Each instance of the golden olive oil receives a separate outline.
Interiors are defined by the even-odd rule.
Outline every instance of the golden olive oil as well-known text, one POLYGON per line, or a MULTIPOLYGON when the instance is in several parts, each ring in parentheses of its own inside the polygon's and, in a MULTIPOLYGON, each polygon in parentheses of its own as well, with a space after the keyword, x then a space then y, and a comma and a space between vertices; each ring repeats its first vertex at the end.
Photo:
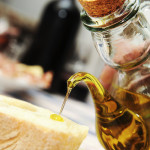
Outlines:
POLYGON ((59 114, 60 116, 63 110, 67 100, 71 92, 72 88, 68 88, 70 87, 66 88, 68 89, 64 100, 60 110, 59 114))
POLYGON ((68 91, 60 112, 60 115, 64 107, 66 100, 68 97, 72 89, 80 82, 85 82, 92 96, 94 104, 95 104, 96 122, 96 128, 97 136, 100 142, 106 150, 150 150, 150 147, 148 138, 150 133, 148 133, 145 123, 143 119, 140 114, 136 113, 127 107, 119 103, 119 99, 117 100, 112 97, 103 87, 99 81, 93 76, 87 73, 83 72, 80 72, 73 75, 69 78, 67 82, 68 86, 68 91))
POLYGON ((64 122, 63 118, 59 115, 57 114, 51 114, 50 117, 51 119, 57 121, 64 122))
POLYGON ((150 97, 147 96, 142 94, 138 94, 121 88, 118 88, 115 93, 114 96, 117 101, 122 105, 125 106, 134 112, 140 115, 143 119, 146 125, 149 138, 149 144, 150 142, 150 97))

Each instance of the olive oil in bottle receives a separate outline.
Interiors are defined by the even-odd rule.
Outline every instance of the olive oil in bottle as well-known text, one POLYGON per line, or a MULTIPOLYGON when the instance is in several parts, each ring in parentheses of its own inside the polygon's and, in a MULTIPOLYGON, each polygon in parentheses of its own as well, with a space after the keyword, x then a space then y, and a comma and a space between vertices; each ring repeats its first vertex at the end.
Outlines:
MULTIPOLYGON (((150 133, 150 97, 149 97, 145 95, 136 93, 120 88, 118 88, 115 93, 114 96, 117 101, 122 105, 125 106, 134 112, 140 115, 143 119, 146 125, 148 131, 146 132, 150 133)), ((149 136, 149 143, 150 141, 150 134, 149 136)))
MULTIPOLYGON (((132 111, 118 102, 106 91, 98 80, 93 76, 87 73, 81 72, 80 72, 71 76, 67 81, 68 87, 67 98, 68 96, 71 91, 78 83, 82 81, 85 82, 88 87, 93 99, 94 105, 95 103, 96 123, 96 130, 98 139, 105 149, 110 150, 149 150, 150 148, 148 138, 148 134, 147 129, 143 120, 141 116, 132 111)), ((64 106, 66 99, 65 99, 60 112, 61 113, 64 107, 64 106)))

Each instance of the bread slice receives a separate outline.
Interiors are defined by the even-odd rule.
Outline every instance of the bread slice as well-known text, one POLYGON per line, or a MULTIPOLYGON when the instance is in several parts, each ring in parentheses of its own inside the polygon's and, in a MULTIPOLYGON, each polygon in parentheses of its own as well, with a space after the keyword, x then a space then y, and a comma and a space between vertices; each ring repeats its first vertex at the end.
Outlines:
POLYGON ((38 107, 24 101, 19 100, 12 98, 0 95, 0 150, 77 150, 82 142, 86 136, 88 132, 88 127, 77 124, 68 119, 63 117, 63 122, 50 119, 50 114, 51 116, 52 112, 46 109, 38 107))

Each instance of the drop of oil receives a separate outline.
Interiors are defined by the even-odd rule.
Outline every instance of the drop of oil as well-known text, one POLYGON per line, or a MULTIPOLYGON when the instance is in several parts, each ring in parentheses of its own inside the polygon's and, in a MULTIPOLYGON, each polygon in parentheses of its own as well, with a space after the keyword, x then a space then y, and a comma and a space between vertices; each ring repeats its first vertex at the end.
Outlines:
POLYGON ((64 122, 64 120, 60 115, 56 114, 51 114, 50 117, 51 119, 57 121, 64 122))
POLYGON ((61 107, 59 114, 52 114, 50 115, 50 119, 57 121, 64 122, 63 118, 61 116, 62 111, 63 111, 65 104, 71 91, 71 88, 68 89, 70 90, 68 90, 65 98, 61 107))

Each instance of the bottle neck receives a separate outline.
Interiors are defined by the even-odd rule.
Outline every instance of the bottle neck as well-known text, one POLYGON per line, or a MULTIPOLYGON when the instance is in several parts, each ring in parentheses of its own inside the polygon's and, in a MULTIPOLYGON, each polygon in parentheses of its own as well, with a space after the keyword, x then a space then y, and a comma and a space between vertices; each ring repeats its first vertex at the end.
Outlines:
POLYGON ((134 16, 137 12, 139 8, 140 4, 140 0, 126 0, 122 6, 119 9, 112 13, 106 16, 102 17, 93 17, 89 16, 85 10, 82 10, 81 15, 81 19, 86 28, 91 31, 104 31, 118 26, 122 24, 134 16))

